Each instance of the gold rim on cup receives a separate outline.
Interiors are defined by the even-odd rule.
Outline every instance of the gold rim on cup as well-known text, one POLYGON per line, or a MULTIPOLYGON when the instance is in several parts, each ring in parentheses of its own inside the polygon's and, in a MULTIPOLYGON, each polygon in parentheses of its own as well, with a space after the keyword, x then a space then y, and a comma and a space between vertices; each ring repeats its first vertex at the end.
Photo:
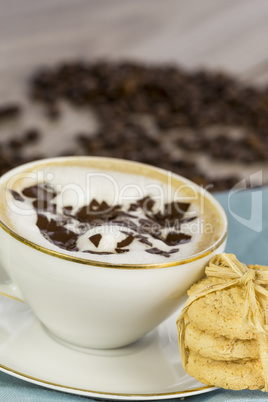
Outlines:
MULTIPOLYGON (((39 245, 23 237, 10 228, 0 218, 0 227, 15 239, 28 246, 43 253, 72 262, 81 264, 106 268, 123 269, 144 269, 167 268, 186 264, 200 259, 210 254, 224 242, 227 236, 228 226, 227 216, 220 203, 205 190, 205 195, 202 196, 210 200, 219 212, 223 223, 223 232, 217 241, 208 248, 190 257, 165 263, 139 264, 117 264, 91 260, 73 256, 49 249, 39 245)), ((151 178, 159 180, 163 182, 163 178, 167 178, 167 173, 171 173, 173 182, 181 182, 193 185, 197 188, 200 187, 193 182, 177 174, 149 165, 142 163, 120 159, 100 157, 69 156, 71 157, 65 157, 49 158, 35 161, 19 166, 4 174, 0 179, 4 178, 14 172, 20 171, 22 167, 27 168, 31 168, 38 164, 48 166, 57 163, 64 165, 64 160, 68 166, 70 161, 78 161, 88 167, 96 168, 96 164, 101 165, 105 163, 111 170, 126 173, 137 174, 146 173, 147 178, 149 172, 151 178)), ((27 172, 27 169, 22 171, 27 172)))

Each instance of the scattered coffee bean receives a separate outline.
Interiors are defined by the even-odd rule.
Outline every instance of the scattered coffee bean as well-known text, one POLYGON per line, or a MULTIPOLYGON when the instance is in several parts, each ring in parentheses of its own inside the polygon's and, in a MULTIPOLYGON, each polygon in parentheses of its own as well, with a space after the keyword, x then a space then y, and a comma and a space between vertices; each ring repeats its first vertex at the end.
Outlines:
POLYGON ((62 99, 68 101, 76 107, 88 108, 94 111, 102 127, 94 134, 81 133, 77 135, 78 154, 108 156, 129 159, 151 164, 173 171, 189 178, 204 186, 210 185, 212 191, 229 188, 232 183, 240 180, 234 175, 218 179, 212 177, 196 162, 189 161, 186 156, 177 161, 173 159, 168 147, 162 145, 170 144, 169 149, 177 149, 183 152, 205 154, 212 160, 235 161, 245 165, 268 160, 268 90, 250 87, 243 84, 226 74, 201 71, 187 72, 175 66, 151 66, 135 63, 90 62, 74 61, 43 70, 35 74, 30 83, 32 97, 44 103, 48 107, 62 99), (154 133, 137 119, 141 115, 148 115, 154 122, 154 133), (231 127, 241 127, 244 131, 240 139, 232 138, 231 127), (213 137, 207 135, 209 128, 221 125, 221 132, 213 137), (190 128, 192 135, 181 135, 181 129, 190 128), (177 134, 171 141, 169 134, 170 129, 177 134))
POLYGON ((8 104, 0 106, 0 122, 3 121, 10 120, 16 118, 20 115, 22 111, 21 106, 20 106, 17 104, 9 103, 11 104, 8 104))
MULTIPOLYGON (((44 104, 48 119, 56 120, 60 118, 59 102, 63 100, 68 102, 78 110, 94 112, 99 123, 99 129, 94 133, 77 133, 75 146, 64 149, 58 155, 91 155, 123 158, 155 165, 182 175, 213 191, 226 190, 238 182, 242 178, 231 174, 220 178, 203 169, 201 162, 194 156, 205 154, 213 165, 215 161, 240 163, 242 169, 245 164, 250 165, 257 163, 266 165, 268 158, 268 88, 254 88, 241 83, 227 74, 202 71, 188 72, 175 66, 153 66, 131 62, 96 62, 75 61, 36 71, 29 84, 31 98, 44 104), (233 137, 232 128, 239 128, 241 135, 233 137), (148 126, 143 120, 146 115, 153 122, 148 126), (210 130, 216 127, 220 127, 214 135, 210 136, 210 130), (173 156, 177 153, 182 157, 173 156)), ((23 150, 29 145, 37 143, 40 139, 39 129, 28 129, 25 133, 10 138, 8 142, 0 142, 0 174, 24 162, 38 157, 25 158, 23 150)), ((0 122, 17 117, 21 112, 21 107, 14 103, 0 106, 0 122)))
POLYGON ((30 128, 32 129, 29 129, 25 132, 23 137, 24 143, 28 143, 30 144, 34 143, 38 141, 40 137, 40 133, 38 129, 34 128, 30 128))
POLYGON ((9 147, 12 149, 18 149, 22 147, 23 147, 23 141, 21 139, 17 138, 11 138, 8 143, 9 147))
POLYGON ((51 103, 53 104, 48 105, 47 109, 47 113, 46 114, 49 120, 55 121, 59 119, 61 115, 61 113, 59 107, 55 104, 51 103))

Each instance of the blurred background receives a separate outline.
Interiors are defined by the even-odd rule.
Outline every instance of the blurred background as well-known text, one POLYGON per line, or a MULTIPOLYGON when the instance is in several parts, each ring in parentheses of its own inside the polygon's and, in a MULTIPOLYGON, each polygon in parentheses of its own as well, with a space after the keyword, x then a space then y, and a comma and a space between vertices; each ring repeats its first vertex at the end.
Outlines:
POLYGON ((253 185, 268 185, 268 2, 264 0, 100 0, 0 0, 0 174, 21 163, 43 157, 63 155, 101 155, 136 160, 166 168, 189 178, 213 191, 229 190, 243 179, 259 178, 253 185))

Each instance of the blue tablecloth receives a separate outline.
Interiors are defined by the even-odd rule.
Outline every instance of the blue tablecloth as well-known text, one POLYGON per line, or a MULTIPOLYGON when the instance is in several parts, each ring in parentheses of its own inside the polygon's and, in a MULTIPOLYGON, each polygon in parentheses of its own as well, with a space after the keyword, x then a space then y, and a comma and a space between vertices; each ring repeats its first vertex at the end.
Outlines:
MULTIPOLYGON (((223 206, 228 216, 229 224, 229 231, 226 252, 234 253, 238 259, 248 264, 259 264, 268 265, 268 188, 257 188, 257 189, 232 192, 226 192, 215 194, 216 197, 223 206)), ((36 402, 65 401, 72 402, 92 399, 55 391, 44 388, 15 378, 4 373, 0 373, 0 401, 11 402, 15 401, 22 402, 31 401, 36 402)), ((215 402, 244 401, 267 400, 267 394, 257 391, 234 391, 216 390, 208 393, 190 397, 186 397, 188 402, 204 401, 215 402)), ((180 400, 181 398, 171 400, 180 400)))

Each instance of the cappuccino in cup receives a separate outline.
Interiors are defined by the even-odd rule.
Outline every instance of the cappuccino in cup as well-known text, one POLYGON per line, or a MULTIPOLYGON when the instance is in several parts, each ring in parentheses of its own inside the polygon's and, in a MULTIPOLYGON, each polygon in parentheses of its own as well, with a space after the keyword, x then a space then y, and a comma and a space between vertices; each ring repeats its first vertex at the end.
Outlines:
POLYGON ((121 166, 119 170, 103 168, 101 163, 85 163, 83 159, 76 158, 75 167, 72 161, 63 165, 55 163, 41 164, 24 172, 23 177, 15 175, 6 186, 6 214, 9 227, 30 241, 51 250, 80 258, 115 264, 147 264, 174 261, 193 256, 210 247, 220 237, 222 230, 222 221, 217 209, 194 184, 184 180, 174 180, 171 173, 165 176, 146 177, 136 171, 124 172, 121 166))
POLYGON ((63 157, 36 161, 23 165, 8 172, 0 178, 0 269, 4 269, 10 278, 9 283, 0 283, 0 292, 24 301, 29 305, 44 328, 53 338, 67 346, 81 350, 118 348, 131 344, 156 327, 179 307, 188 288, 203 275, 205 266, 213 255, 224 251, 228 226, 226 216, 221 206, 207 191, 184 178, 151 166, 134 162, 102 157, 63 157))

